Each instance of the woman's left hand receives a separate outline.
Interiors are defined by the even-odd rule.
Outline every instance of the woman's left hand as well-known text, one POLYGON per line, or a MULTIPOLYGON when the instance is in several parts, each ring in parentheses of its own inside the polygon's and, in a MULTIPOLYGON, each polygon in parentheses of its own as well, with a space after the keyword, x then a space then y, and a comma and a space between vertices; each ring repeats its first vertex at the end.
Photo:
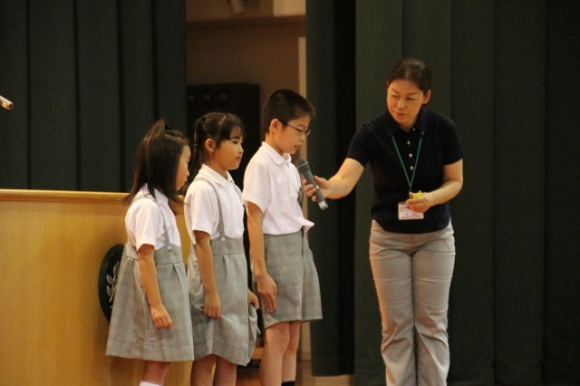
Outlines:
POLYGON ((420 194, 409 192, 409 198, 406 202, 407 207, 416 212, 421 213, 425 213, 430 207, 434 205, 433 202, 434 196, 430 193, 421 192, 420 194))

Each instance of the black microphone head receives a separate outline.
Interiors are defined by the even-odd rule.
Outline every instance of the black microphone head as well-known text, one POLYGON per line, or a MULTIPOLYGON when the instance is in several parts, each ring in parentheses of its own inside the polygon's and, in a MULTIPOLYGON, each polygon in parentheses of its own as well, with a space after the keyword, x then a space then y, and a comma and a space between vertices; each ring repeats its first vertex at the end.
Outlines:
POLYGON ((302 160, 301 158, 296 161, 295 165, 298 170, 301 174, 310 170, 309 163, 303 159, 302 160))

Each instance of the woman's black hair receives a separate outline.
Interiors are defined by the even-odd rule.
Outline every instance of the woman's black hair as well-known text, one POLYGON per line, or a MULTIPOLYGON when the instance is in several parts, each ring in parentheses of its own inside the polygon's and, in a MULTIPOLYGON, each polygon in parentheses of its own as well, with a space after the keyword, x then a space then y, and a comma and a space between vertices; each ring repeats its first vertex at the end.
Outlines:
POLYGON ((387 76, 386 83, 387 89, 393 80, 406 80, 415 83, 419 89, 426 93, 431 90, 432 74, 431 70, 423 61, 413 58, 405 58, 397 61, 390 70, 387 76))
POLYGON ((287 89, 280 89, 273 92, 266 100, 262 108, 262 129, 268 133, 270 124, 273 119, 277 119, 285 125, 290 121, 305 116, 309 116, 312 120, 315 115, 315 108, 307 99, 295 91, 287 89))
POLYGON ((231 113, 217 112, 210 112, 199 118, 195 123, 193 127, 193 131, 190 135, 190 139, 192 150, 192 159, 190 165, 190 178, 192 179, 197 173, 205 161, 207 156, 205 146, 206 139, 212 139, 216 145, 217 150, 223 141, 230 139, 233 131, 239 127, 242 139, 245 134, 245 129, 243 123, 239 117, 231 113))
POLYGON ((177 130, 170 126, 163 120, 158 120, 151 127, 138 146, 135 159, 133 185, 129 193, 123 200, 124 203, 131 203, 133 199, 138 193, 143 185, 146 185, 147 189, 152 196, 155 197, 155 189, 157 189, 172 201, 177 203, 181 203, 176 186, 177 171, 179 163, 184 147, 188 145, 187 139, 181 131, 177 130))

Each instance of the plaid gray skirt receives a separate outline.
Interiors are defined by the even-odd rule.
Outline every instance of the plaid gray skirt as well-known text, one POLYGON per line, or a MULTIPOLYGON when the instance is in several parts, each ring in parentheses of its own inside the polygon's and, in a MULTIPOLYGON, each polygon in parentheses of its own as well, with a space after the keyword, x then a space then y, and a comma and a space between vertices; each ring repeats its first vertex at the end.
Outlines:
POLYGON ((137 254, 133 246, 126 244, 121 262, 119 274, 115 290, 106 354, 119 357, 168 362, 175 361, 187 361, 193 359, 193 350, 191 320, 189 311, 186 273, 182 258, 181 248, 173 244, 168 244, 155 252, 154 258, 162 301, 172 320, 173 325, 169 328, 157 329, 152 321, 149 302, 142 284, 137 254))
POLYGON ((272 313, 261 307, 265 329, 279 322, 292 321, 309 321, 322 319, 322 311, 319 281, 317 272, 306 234, 301 230, 295 233, 284 235, 264 235, 266 266, 269 274, 277 284, 276 310, 272 313))
POLYGON ((211 240, 215 281, 221 301, 221 319, 215 319, 209 318, 204 315, 205 294, 200 275, 198 261, 193 244, 189 256, 187 273, 188 277, 195 359, 201 358, 207 355, 214 354, 234 364, 245 366, 251 359, 257 336, 257 314, 253 306, 249 306, 247 301, 248 281, 248 274, 246 258, 242 239, 234 239, 224 236, 211 240))

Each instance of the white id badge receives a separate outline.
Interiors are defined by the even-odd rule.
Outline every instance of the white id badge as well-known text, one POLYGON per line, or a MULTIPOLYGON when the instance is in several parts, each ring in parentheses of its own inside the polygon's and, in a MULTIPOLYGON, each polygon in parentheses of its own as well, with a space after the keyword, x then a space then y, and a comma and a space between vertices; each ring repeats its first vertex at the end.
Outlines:
POLYGON ((422 213, 416 212, 412 210, 406 206, 406 202, 400 202, 398 205, 398 216, 399 220, 419 220, 424 218, 424 214, 422 213))

